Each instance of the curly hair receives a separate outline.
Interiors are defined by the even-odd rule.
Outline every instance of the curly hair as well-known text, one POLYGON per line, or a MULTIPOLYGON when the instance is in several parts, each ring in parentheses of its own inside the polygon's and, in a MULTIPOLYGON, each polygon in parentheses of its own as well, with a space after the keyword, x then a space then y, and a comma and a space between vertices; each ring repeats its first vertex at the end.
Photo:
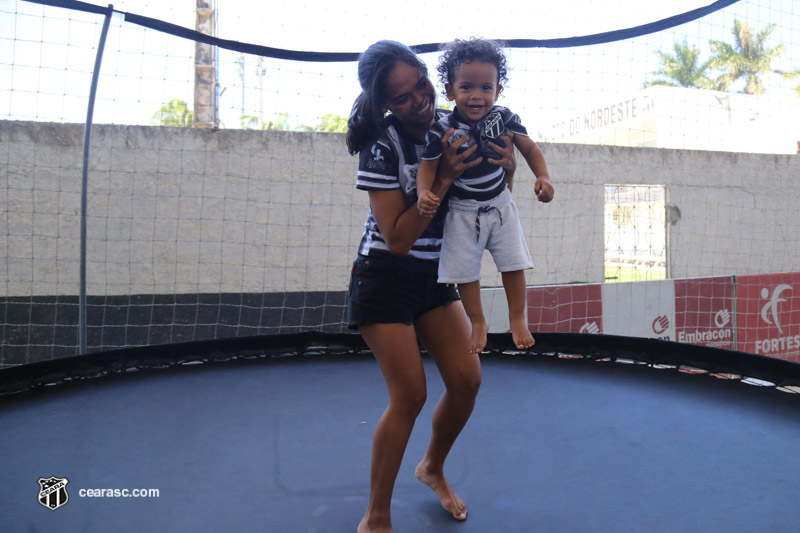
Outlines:
POLYGON ((507 83, 507 64, 505 55, 502 49, 503 42, 472 37, 468 40, 457 39, 443 46, 443 53, 439 60, 439 64, 437 68, 442 85, 452 83, 454 71, 463 64, 477 60, 494 64, 498 73, 498 84, 503 85, 507 83))

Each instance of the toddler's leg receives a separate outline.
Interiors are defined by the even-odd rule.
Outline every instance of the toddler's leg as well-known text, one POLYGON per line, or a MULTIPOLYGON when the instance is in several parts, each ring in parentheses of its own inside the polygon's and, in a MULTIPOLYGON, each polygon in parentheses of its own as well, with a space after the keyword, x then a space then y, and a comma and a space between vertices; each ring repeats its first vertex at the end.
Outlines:
POLYGON ((502 274, 503 283, 508 303, 510 328, 512 333, 512 338, 516 347, 520 349, 526 349, 532 347, 535 342, 529 330, 525 316, 526 298, 526 286, 524 273, 523 269, 518 271, 504 272, 502 274))
POLYGON ((483 313, 480 295, 480 280, 472 282, 459 284, 458 288, 461 299, 472 326, 472 331, 469 344, 469 353, 480 354, 486 346, 489 325, 483 313))

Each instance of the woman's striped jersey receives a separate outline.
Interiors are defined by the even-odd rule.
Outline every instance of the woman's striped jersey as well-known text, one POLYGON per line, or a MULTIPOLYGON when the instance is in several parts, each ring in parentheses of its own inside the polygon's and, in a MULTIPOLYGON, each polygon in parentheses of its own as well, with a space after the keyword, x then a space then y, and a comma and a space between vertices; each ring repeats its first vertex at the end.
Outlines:
MULTIPOLYGON (((390 116, 384 131, 370 148, 361 151, 356 185, 358 189, 369 191, 379 191, 400 190, 403 194, 407 208, 417 203, 416 176, 425 142, 416 139, 406 132, 394 117, 390 116)), ((440 255, 445 207, 439 209, 429 225, 410 250, 409 255, 423 259, 438 260, 440 255)), ((359 249, 359 255, 369 255, 373 250, 389 251, 370 207, 359 249)), ((446 115, 447 111, 437 111, 437 120, 446 115)), ((443 200, 442 205, 447 205, 443 200)))

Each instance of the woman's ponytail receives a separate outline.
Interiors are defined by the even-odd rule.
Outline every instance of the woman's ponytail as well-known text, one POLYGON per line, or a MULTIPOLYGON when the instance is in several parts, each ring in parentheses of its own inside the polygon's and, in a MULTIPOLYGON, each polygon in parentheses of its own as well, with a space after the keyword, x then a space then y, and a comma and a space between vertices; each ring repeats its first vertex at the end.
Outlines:
POLYGON ((357 153, 365 146, 377 138, 377 133, 380 128, 380 119, 376 120, 372 112, 368 94, 362 91, 355 101, 347 123, 347 127, 346 141, 348 150, 351 155, 357 153))

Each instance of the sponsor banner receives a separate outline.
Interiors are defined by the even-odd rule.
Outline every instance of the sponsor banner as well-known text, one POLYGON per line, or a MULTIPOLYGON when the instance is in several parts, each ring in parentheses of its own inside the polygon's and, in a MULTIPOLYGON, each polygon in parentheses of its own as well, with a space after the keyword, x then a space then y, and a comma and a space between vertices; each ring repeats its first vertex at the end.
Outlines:
POLYGON ((673 280, 659 280, 618 283, 606 283, 602 287, 603 332, 607 334, 668 340, 675 340, 675 290, 673 280))
POLYGON ((736 276, 736 298, 739 350, 752 353, 780 358, 796 362, 800 361, 800 273, 785 273, 762 275, 736 276))
POLYGON ((527 315, 529 327, 532 331, 568 333, 602 333, 604 329, 602 291, 600 284, 571 284, 536 287, 529 287, 527 295, 527 315))
POLYGON ((676 341, 686 343, 728 349, 735 349, 733 311, 733 277, 720 277, 685 279, 674 280, 675 302, 675 321, 676 341))

